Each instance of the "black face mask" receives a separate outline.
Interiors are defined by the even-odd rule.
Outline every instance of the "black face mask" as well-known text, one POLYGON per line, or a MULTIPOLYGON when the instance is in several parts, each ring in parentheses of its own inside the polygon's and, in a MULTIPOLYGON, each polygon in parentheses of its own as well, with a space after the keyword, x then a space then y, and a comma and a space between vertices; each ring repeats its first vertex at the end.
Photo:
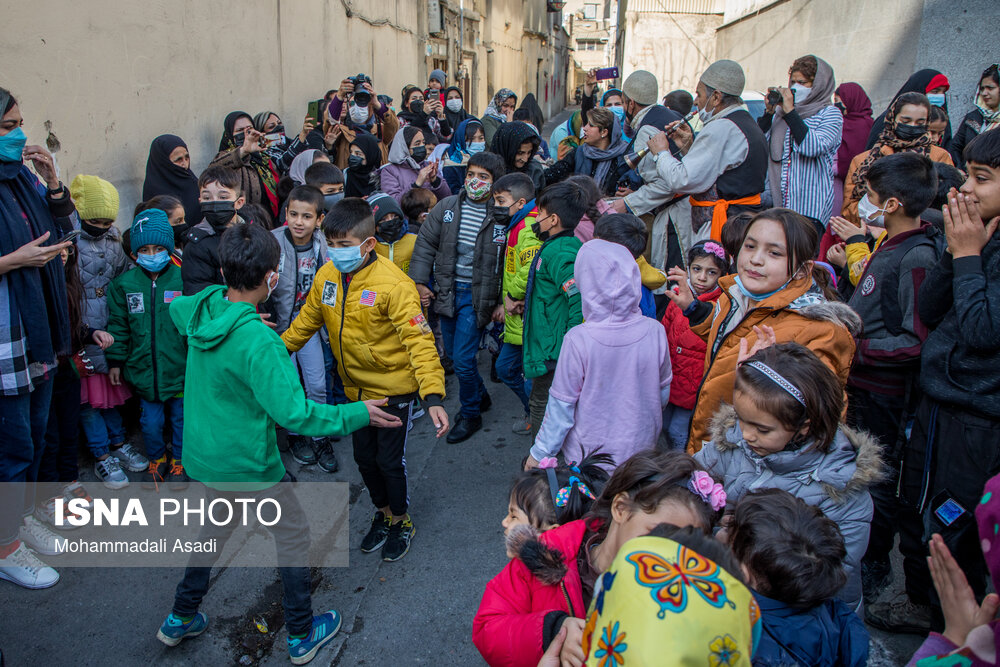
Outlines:
MULTIPOLYGON (((536 221, 532 223, 531 227, 532 231, 535 235, 537 239, 543 242, 543 243, 550 238, 551 234, 551 230, 542 231, 540 223, 536 218, 536 221)), ((545 221, 549 218, 544 218, 545 221)))
POLYGON ((847 113, 847 109, 843 102, 838 102, 833 106, 835 106, 840 110, 842 114, 846 115, 847 113))
POLYGON ((211 202, 201 202, 201 210, 206 220, 215 230, 220 230, 225 228, 232 220, 235 213, 235 202, 231 201, 211 201, 211 202))
POLYGON ((505 226, 508 225, 512 216, 511 215, 508 207, 500 206, 495 206, 493 210, 493 219, 496 224, 500 224, 505 226))
POLYGON ((416 162, 420 163, 425 159, 427 155, 427 151, 426 146, 419 146, 411 150, 411 155, 416 162))
POLYGON ((233 135, 233 140, 236 147, 241 147, 245 142, 245 132, 241 132, 241 133, 233 135))
POLYGON ((393 218, 395 219, 386 220, 378 223, 377 232, 379 239, 387 243, 393 243, 399 240, 403 235, 404 220, 401 218, 393 218))
POLYGON ((414 100, 410 105, 410 109, 412 113, 419 114, 423 113, 424 105, 424 100, 414 100))
POLYGON ((351 154, 348 158, 348 168, 357 168, 363 165, 364 158, 361 156, 351 154))
POLYGON ((895 136, 899 139, 906 142, 917 140, 927 132, 927 126, 920 126, 904 124, 900 124, 895 127, 894 132, 895 136))
POLYGON ((81 220, 81 230, 93 238, 102 238, 111 228, 103 228, 92 225, 85 221, 81 220))
POLYGON ((182 225, 173 226, 172 229, 174 237, 175 247, 183 245, 188 228, 187 224, 180 224, 182 225))

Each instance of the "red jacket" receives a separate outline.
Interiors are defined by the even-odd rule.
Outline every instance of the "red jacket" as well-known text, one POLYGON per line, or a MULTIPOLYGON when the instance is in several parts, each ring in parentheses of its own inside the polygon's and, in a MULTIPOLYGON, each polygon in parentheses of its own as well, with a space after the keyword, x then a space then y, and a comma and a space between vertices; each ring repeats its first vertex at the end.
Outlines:
MULTIPOLYGON (((692 331, 687 318, 679 307, 672 300, 668 305, 662 320, 667 336, 673 373, 670 391, 669 403, 688 410, 693 409, 704 374, 707 349, 706 342, 692 331)), ((702 301, 715 302, 721 294, 721 287, 701 295, 697 298, 702 301)))
POLYGON ((535 667, 543 655, 543 627, 546 614, 553 611, 561 611, 582 619, 586 614, 580 577, 577 565, 577 556, 586 531, 585 520, 577 520, 545 532, 540 537, 540 541, 562 556, 562 568, 541 570, 544 565, 533 565, 530 569, 521 558, 514 558, 488 583, 473 623, 473 642, 490 667, 535 667))

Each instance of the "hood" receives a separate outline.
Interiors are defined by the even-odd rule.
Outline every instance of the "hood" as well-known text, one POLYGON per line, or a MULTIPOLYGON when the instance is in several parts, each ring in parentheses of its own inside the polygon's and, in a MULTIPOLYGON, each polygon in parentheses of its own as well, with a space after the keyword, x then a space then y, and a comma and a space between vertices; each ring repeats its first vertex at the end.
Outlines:
POLYGON ((217 285, 206 288, 194 295, 177 297, 170 306, 171 317, 180 332, 187 337, 189 346, 207 351, 217 346, 232 332, 244 325, 260 321, 260 316, 251 305, 244 303, 232 303, 224 298, 225 286, 217 285))
MULTIPOLYGON (((844 638, 861 639, 859 624, 853 621, 854 613, 838 600, 828 600, 809 610, 799 610, 753 591, 764 619, 764 626, 782 638, 780 646, 800 659, 808 659, 808 664, 820 665, 855 664, 856 655, 850 655, 851 641, 844 638)), ((866 650, 868 641, 866 632, 863 642, 866 650)), ((774 664, 764 659, 764 664, 774 664)), ((775 655, 767 655, 773 660, 775 655)))
POLYGON ((578 252, 574 267, 576 285, 581 295, 583 317, 586 323, 624 324, 642 317, 639 305, 641 298, 640 272, 635 260, 624 246, 598 239, 585 243, 578 252))
POLYGON ((522 121, 511 121, 503 124, 497 129, 493 137, 489 150, 503 158, 508 173, 517 172, 526 172, 533 159, 529 159, 525 166, 517 170, 513 165, 518 150, 523 143, 532 142, 536 151, 540 143, 540 138, 537 132, 529 125, 522 121))
POLYGON ((482 128, 482 123, 478 120, 474 118, 469 118, 460 122, 454 131, 448 150, 448 156, 454 162, 459 163, 463 162, 468 151, 468 144, 466 140, 466 130, 470 124, 477 125, 482 128))
POLYGON ((824 454, 811 450, 808 444, 795 451, 783 451, 764 457, 757 456, 743 442, 735 410, 731 405, 723 404, 712 419, 710 427, 711 441, 720 452, 742 449, 747 457, 778 475, 784 475, 796 470, 822 484, 825 492, 834 502, 842 502, 856 492, 868 488, 883 478, 883 466, 881 458, 881 447, 876 438, 867 432, 853 429, 842 424, 828 453, 824 454))
POLYGON ((415 170, 419 170, 420 166, 412 157, 406 141, 404 128, 400 128, 396 133, 391 144, 388 154, 388 163, 407 167, 415 170))
POLYGON ((567 560, 575 558, 586 532, 586 524, 584 520, 575 520, 540 534, 529 526, 512 530, 507 542, 510 549, 524 564, 533 576, 546 585, 558 585, 568 572, 567 560))
MULTIPOLYGON (((844 326, 855 338, 862 332, 862 322, 860 316, 845 303, 828 300, 821 289, 809 275, 789 283, 786 288, 760 302, 757 307, 778 310, 784 308, 794 311, 806 318, 821 321, 827 321, 844 326)), ((720 277, 718 284, 741 309, 746 307, 746 299, 735 285, 735 274, 720 277)))

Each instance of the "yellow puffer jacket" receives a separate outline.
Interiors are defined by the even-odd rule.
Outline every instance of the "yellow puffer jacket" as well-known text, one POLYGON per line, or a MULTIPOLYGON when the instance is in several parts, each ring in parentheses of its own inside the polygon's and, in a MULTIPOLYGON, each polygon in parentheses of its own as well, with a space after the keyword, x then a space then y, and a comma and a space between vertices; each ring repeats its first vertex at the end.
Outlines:
POLYGON ((374 251, 380 256, 389 259, 405 273, 407 273, 415 244, 417 235, 407 233, 394 243, 390 244, 378 241, 374 251))
POLYGON ((325 323, 347 397, 351 400, 368 400, 417 392, 426 405, 438 405, 445 394, 445 380, 431 331, 423 315, 415 283, 391 261, 376 255, 367 265, 354 273, 348 285, 331 262, 324 264, 317 273, 305 304, 282 337, 287 349, 297 352, 325 323))

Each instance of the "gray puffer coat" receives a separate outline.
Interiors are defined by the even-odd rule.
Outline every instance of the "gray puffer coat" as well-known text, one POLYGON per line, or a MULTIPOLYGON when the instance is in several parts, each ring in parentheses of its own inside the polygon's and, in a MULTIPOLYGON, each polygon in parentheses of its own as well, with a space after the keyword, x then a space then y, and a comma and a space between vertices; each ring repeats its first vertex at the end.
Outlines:
MULTIPOLYGON (((278 273, 279 280, 268 301, 275 316, 276 332, 280 334, 287 330, 292 320, 292 313, 296 296, 297 276, 297 253, 287 227, 282 227, 271 231, 281 249, 278 273)), ((316 261, 315 268, 316 273, 327 260, 327 244, 323 234, 318 229, 313 235, 312 243, 314 256, 316 261)))
POLYGON ((114 226, 107 233, 97 239, 83 231, 77 242, 78 263, 83 290, 82 317, 85 325, 98 330, 106 329, 109 315, 106 297, 107 288, 111 281, 131 268, 132 262, 125 252, 121 242, 121 235, 114 226))

